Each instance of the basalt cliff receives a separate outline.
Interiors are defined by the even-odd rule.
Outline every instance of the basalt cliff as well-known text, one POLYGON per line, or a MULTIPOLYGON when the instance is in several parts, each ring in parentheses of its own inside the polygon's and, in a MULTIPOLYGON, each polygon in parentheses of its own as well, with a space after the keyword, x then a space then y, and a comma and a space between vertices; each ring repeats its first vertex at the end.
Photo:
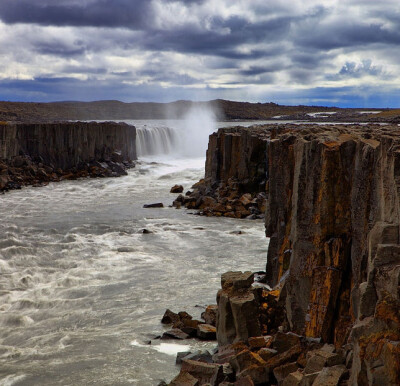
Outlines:
POLYGON ((239 201, 246 194, 265 193, 265 232, 269 240, 268 259, 263 283, 254 283, 254 274, 235 272, 223 274, 221 282, 222 287, 217 296, 218 308, 216 324, 219 348, 207 368, 210 376, 199 381, 195 371, 205 374, 194 361, 185 361, 180 374, 171 384, 179 385, 180 380, 190 376, 191 382, 232 385, 400 385, 400 220, 399 203, 400 181, 400 129, 396 126, 372 126, 332 125, 328 126, 267 126, 256 129, 222 129, 211 137, 206 161, 206 178, 194 189, 197 204, 202 210, 218 212, 214 207, 226 197, 233 196, 239 201))
POLYGON ((99 123, 91 122, 31 123, 10 123, 2 122, 0 126, 0 191, 19 188, 25 185, 41 185, 49 182, 88 176, 94 177, 117 176, 126 174, 125 169, 132 166, 132 161, 136 159, 136 131, 135 127, 125 124, 110 122, 99 123))

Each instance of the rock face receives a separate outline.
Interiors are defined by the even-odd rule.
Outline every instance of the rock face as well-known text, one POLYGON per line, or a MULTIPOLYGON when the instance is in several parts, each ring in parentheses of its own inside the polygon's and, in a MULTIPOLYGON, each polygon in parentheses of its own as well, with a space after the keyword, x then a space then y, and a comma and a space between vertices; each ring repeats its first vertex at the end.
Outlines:
POLYGON ((179 207, 183 205, 191 209, 199 209, 201 214, 212 216, 220 216, 240 218, 253 218, 262 217, 265 210, 265 195, 267 165, 266 148, 269 131, 255 127, 251 128, 241 128, 237 127, 219 130, 210 136, 205 168, 205 179, 193 186, 192 192, 185 196, 181 195, 174 202, 174 206, 179 207))
POLYGON ((270 239, 267 268, 267 277, 271 286, 279 284, 282 288, 280 300, 285 302, 287 329, 311 337, 319 337, 340 347, 348 341, 355 345, 350 384, 400 384, 400 282, 399 208, 400 174, 400 132, 398 127, 359 126, 335 126, 283 130, 274 132, 268 146, 269 180, 266 216, 266 232, 270 239))
POLYGON ((127 167, 132 166, 131 161, 136 159, 136 131, 135 127, 124 124, 109 122, 102 123, 90 122, 65 122, 61 123, 33 124, 24 123, 18 124, 0 123, 0 190, 4 190, 16 188, 29 184, 36 185, 67 178, 68 179, 88 176, 97 177, 124 175, 127 167))
POLYGON ((215 211, 214 207, 222 203, 227 192, 242 195, 259 186, 266 190, 266 234, 270 239, 265 280, 272 290, 252 285, 252 272, 229 272, 223 275, 218 295, 217 336, 219 351, 213 358, 216 363, 229 363, 234 372, 229 382, 247 379, 248 384, 323 385, 400 385, 400 211, 399 204, 400 182, 400 130, 398 126, 336 126, 288 126, 259 128, 251 135, 251 129, 225 129, 211 136, 206 165, 206 179, 196 186, 198 196, 189 197, 189 206, 198 207, 207 202, 203 210, 215 211))

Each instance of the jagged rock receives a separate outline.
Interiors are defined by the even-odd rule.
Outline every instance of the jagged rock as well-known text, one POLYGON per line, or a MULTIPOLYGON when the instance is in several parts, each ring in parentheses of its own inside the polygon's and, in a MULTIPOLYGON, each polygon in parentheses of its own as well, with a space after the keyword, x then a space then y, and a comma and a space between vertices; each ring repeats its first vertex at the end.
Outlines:
POLYGON ((222 365, 216 364, 211 364, 189 360, 183 359, 182 364, 181 373, 188 373, 198 380, 200 385, 203 385, 207 383, 211 384, 212 386, 217 385, 222 382, 223 378, 223 370, 222 365))
POLYGON ((190 336, 182 331, 183 330, 177 329, 173 329, 165 332, 163 334, 161 339, 173 339, 182 340, 190 338, 188 337, 190 336))
POLYGON ((181 371, 169 384, 169 386, 200 386, 200 384, 199 380, 190 374, 191 373, 181 371))
POLYGON ((265 347, 268 341, 268 337, 266 340, 266 337, 262 336, 258 336, 260 337, 251 337, 248 339, 248 343, 251 349, 259 349, 265 347))
POLYGON ((199 339, 206 340, 215 340, 216 338, 216 328, 213 326, 206 324, 199 324, 197 327, 197 336, 199 339))
POLYGON ((267 361, 279 353, 275 350, 270 348, 261 348, 257 353, 263 360, 267 362, 267 361))
POLYGON ((329 367, 342 364, 344 363, 344 358, 340 354, 336 353, 332 353, 321 349, 321 350, 312 351, 307 353, 307 363, 305 369, 305 374, 309 374, 321 371, 325 367, 329 367))
POLYGON ((145 204, 144 203, 143 208, 162 208, 164 207, 163 203, 153 203, 151 204, 145 204))
POLYGON ((177 314, 168 309, 167 309, 164 314, 162 318, 161 323, 166 324, 170 324, 180 321, 180 316, 177 314))
POLYGON ((324 368, 318 375, 313 383, 313 386, 336 386, 338 385, 341 378, 345 372, 347 368, 343 365, 336 365, 338 366, 328 367, 324 368))
POLYGON ((184 351, 186 352, 178 352, 177 354, 175 363, 178 365, 182 363, 182 359, 183 359, 190 355, 191 354, 193 353, 189 351, 184 351))
POLYGON ((184 188, 183 187, 182 185, 175 185, 171 187, 170 192, 171 193, 182 193, 184 188))
POLYGON ((287 351, 292 347, 300 344, 300 336, 296 334, 291 333, 287 333, 277 332, 274 336, 272 342, 272 348, 276 350, 279 354, 280 353, 287 351))
POLYGON ((296 372, 299 367, 296 362, 291 362, 275 368, 273 371, 273 373, 279 385, 281 385, 284 379, 291 373, 296 372))
POLYGON ((254 281, 254 273, 247 271, 249 272, 227 272, 221 275, 221 285, 224 290, 228 289, 232 287, 235 290, 243 288, 249 288, 254 281))
POLYGON ((204 319, 205 323, 214 326, 216 326, 217 313, 218 309, 218 305, 211 305, 207 306, 205 311, 201 314, 201 317, 204 319))

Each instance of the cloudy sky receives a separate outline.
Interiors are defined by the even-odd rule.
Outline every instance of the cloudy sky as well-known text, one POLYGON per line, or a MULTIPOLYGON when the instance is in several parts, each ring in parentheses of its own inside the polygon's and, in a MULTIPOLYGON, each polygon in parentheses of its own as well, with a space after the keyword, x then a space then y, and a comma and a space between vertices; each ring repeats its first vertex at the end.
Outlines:
POLYGON ((0 0, 0 100, 36 101, 119 99, 123 101, 171 101, 179 99, 204 100, 219 98, 257 102, 274 102, 284 104, 302 104, 371 107, 400 107, 400 0, 114 0, 0 0))

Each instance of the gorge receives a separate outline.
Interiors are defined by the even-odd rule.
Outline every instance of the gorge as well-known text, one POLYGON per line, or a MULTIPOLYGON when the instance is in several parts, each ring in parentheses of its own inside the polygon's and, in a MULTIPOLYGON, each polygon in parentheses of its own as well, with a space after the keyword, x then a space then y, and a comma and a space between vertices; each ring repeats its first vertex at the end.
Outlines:
MULTIPOLYGON (((148 334, 154 332, 156 316, 150 304, 155 301, 168 308, 170 304, 155 289, 174 298, 173 304, 191 306, 197 301, 212 302, 207 274, 215 287, 221 272, 230 271, 265 270, 265 280, 271 289, 251 286, 252 275, 229 274, 224 276, 218 298, 217 335, 221 350, 215 368, 228 364, 234 370, 229 381, 245 384, 314 384, 333 368, 338 374, 336 385, 395 385, 400 383, 400 290, 399 202, 400 166, 400 131, 397 126, 363 125, 274 125, 224 128, 210 136, 204 178, 180 199, 183 205, 214 217, 192 217, 189 221, 182 210, 168 209, 140 210, 142 204, 160 197, 171 202, 176 196, 166 194, 166 185, 181 181, 187 189, 203 174, 197 164, 182 158, 174 161, 143 159, 120 180, 65 181, 52 185, 57 196, 46 198, 45 188, 25 188, 38 202, 28 200, 23 190, 5 195, 2 204, 5 215, 2 232, 5 237, 2 246, 3 295, 1 350, 12 384, 48 380, 36 366, 28 375, 19 372, 24 359, 40 363, 40 355, 52 357, 39 342, 44 333, 30 336, 29 329, 50 328, 46 320, 50 312, 56 326, 52 332, 55 354, 49 364, 50 373, 60 373, 59 362, 78 354, 79 339, 95 340, 103 325, 110 328, 101 338, 110 342, 121 334, 125 340, 131 335, 132 316, 148 334), (323 348, 326 343, 336 360, 312 373, 305 372, 312 353, 323 348), (156 281, 139 298, 128 295, 136 280, 145 289, 149 271, 157 278, 177 284, 168 291, 156 281), (251 221, 238 219, 265 212, 266 241, 251 221), (191 287, 191 280, 197 284, 196 297, 188 301, 179 291, 179 282, 191 287), (21 199, 33 219, 25 219, 17 207, 7 214, 15 199, 21 199), (48 199, 64 221, 40 212, 48 199), (190 261, 194 267, 184 275, 175 273, 174 258, 182 265, 190 261), (74 189, 80 192, 85 210, 74 204, 74 189), (206 253, 197 237, 202 231, 208 243, 206 253), (253 343, 262 334, 273 336, 260 345, 253 343), (278 353, 277 342, 290 340, 290 344, 278 353), (19 330, 28 343, 22 345, 13 329, 19 330), (70 318, 61 311, 66 306, 72 314, 73 323, 65 322, 70 318), (277 380, 281 367, 292 370, 277 380), (141 231, 145 226, 155 232, 146 236, 141 231), (45 246, 45 261, 36 255, 45 246), (39 263, 37 268, 28 264, 29 257, 39 263), (153 324, 150 330, 143 327, 150 318, 153 324), (245 234, 240 236, 230 233, 238 229, 245 234), (146 259, 155 260, 151 267, 145 263, 146 259), (269 318, 278 311, 282 318, 269 318), (140 240, 149 235, 150 244, 140 240), (122 309, 115 308, 124 299, 122 309), (95 241, 92 251, 89 240, 95 241), (176 252, 177 242, 182 251, 176 252), (86 259, 77 258, 82 252, 86 259)), ((146 129, 108 123, 69 123, 38 126, 2 126, 2 159, 16 160, 22 153, 54 168, 73 168, 81 163, 109 161, 122 164, 137 158, 137 132, 145 138, 146 129), (85 147, 72 148, 67 144, 75 126, 85 147), (8 134, 30 132, 40 133, 40 141, 13 142, 12 138, 23 138, 24 134, 8 134), (103 131, 103 135, 93 147, 89 134, 103 131), (64 141, 54 140, 49 131, 59 132, 64 141), (44 143, 51 141, 53 152, 47 152, 44 143)), ((130 383, 129 355, 106 349, 98 342, 108 354, 104 360, 92 356, 80 375, 90 382, 100 365, 103 385, 113 380, 107 376, 106 364, 123 361, 123 370, 117 379, 122 383, 145 384, 143 376, 130 383)), ((76 370, 73 378, 57 378, 58 385, 79 380, 79 366, 72 360, 64 371, 76 370)), ((153 361, 148 348, 136 338, 133 346, 145 350, 146 361, 153 361)), ((181 370, 195 378, 186 364, 181 370)), ((159 378, 168 376, 151 366, 159 378)), ((224 379, 213 379, 214 384, 222 384, 224 379)))

